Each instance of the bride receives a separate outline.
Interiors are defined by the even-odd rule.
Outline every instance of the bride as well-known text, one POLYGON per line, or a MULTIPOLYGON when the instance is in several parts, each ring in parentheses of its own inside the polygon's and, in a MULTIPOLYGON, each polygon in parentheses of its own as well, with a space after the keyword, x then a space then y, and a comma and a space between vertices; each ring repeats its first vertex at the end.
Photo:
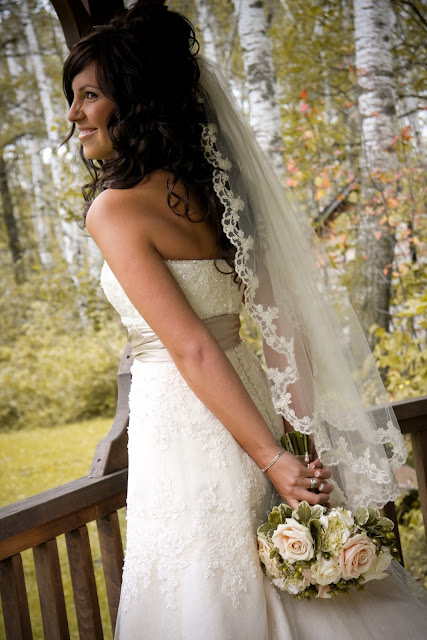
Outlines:
POLYGON ((84 161, 92 176, 85 188, 85 225, 105 258, 100 282, 127 327, 134 354, 130 400, 127 546, 116 638, 170 640, 278 640, 314 638, 382 638, 421 637, 427 614, 407 573, 393 566, 391 577, 367 584, 366 592, 303 603, 276 589, 263 574, 257 553, 256 530, 276 502, 284 500, 295 508, 304 499, 311 504, 372 505, 379 507, 399 495, 392 470, 403 463, 406 450, 356 319, 307 223, 285 194, 242 119, 220 74, 198 55, 193 28, 185 18, 157 2, 142 1, 106 26, 96 27, 73 48, 64 66, 64 90, 70 105, 68 118, 79 132, 84 161), (310 434, 318 456, 307 468, 278 444, 285 429, 310 434), (258 325, 264 346, 264 369, 239 336, 239 314, 243 308, 258 325))

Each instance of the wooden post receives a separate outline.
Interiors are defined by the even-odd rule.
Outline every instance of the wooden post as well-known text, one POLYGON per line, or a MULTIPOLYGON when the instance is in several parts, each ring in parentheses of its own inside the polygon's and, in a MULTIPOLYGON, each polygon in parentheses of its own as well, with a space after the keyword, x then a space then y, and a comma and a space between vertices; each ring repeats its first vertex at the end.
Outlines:
POLYGON ((120 597, 122 577, 123 558, 124 556, 119 522, 117 511, 102 518, 97 520, 98 532, 106 586, 112 629, 114 634, 120 597))
POLYGON ((103 476, 122 469, 126 468, 128 463, 127 444, 127 430, 129 414, 128 400, 131 382, 131 378, 130 369, 133 361, 131 344, 127 343, 119 366, 118 375, 118 395, 116 412, 112 427, 106 437, 99 442, 96 448, 89 475, 91 478, 103 476))
POLYGON ((98 599, 88 532, 86 526, 82 526, 65 534, 76 610, 80 638, 83 640, 103 640, 103 633, 98 599))
POLYGON ((17 554, 0 562, 0 588, 6 634, 6 640, 28 640, 33 638, 23 568, 21 555, 17 554))
POLYGON ((426 537, 427 539, 427 430, 419 431, 411 434, 412 447, 417 480, 422 512, 426 537))
POLYGON ((45 640, 69 640, 69 632, 64 595, 59 559, 56 538, 55 538, 33 548, 34 561, 41 608, 45 640))
POLYGON ((82 36, 90 30, 91 26, 102 24, 106 24, 113 16, 124 9, 123 0, 51 0, 53 6, 57 14, 62 27, 67 44, 69 48, 82 36))

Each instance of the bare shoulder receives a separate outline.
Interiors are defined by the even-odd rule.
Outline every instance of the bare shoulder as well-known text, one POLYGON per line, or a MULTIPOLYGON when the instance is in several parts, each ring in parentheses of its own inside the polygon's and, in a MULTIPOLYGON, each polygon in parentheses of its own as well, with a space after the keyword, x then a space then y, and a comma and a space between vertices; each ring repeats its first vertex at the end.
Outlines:
POLYGON ((124 217, 129 223, 134 218, 140 218, 149 215, 152 210, 153 203, 148 201, 150 199, 145 197, 144 190, 128 189, 107 189, 98 195, 92 203, 88 211, 86 219, 86 223, 90 232, 92 226, 96 226, 100 223, 123 222, 124 217))

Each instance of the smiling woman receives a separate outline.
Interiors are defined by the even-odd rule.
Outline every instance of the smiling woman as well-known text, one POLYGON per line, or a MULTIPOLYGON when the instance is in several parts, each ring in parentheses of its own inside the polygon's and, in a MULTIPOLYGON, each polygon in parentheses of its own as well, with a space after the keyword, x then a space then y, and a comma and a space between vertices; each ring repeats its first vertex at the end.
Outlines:
POLYGON ((105 96, 99 86, 97 76, 95 63, 91 62, 73 80, 72 87, 74 98, 67 115, 68 120, 77 126, 79 133, 78 137, 83 146, 84 153, 87 158, 93 160, 101 160, 109 158, 113 155, 113 144, 108 134, 107 123, 113 109, 114 102, 105 96))

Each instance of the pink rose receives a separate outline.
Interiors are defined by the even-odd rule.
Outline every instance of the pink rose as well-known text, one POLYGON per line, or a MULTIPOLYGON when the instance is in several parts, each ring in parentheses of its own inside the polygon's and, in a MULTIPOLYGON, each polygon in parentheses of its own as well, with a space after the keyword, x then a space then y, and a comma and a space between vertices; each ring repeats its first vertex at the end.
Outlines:
POLYGON ((316 585, 317 592, 317 596, 315 597, 324 598, 331 598, 330 589, 329 585, 316 585))
POLYGON ((313 539, 308 528, 292 518, 287 518, 286 523, 278 525, 276 530, 272 537, 272 541, 285 561, 292 563, 298 561, 310 560, 314 556, 313 539))
POLYGON ((376 549, 375 545, 365 533, 361 533, 349 538, 343 547, 339 559, 339 563, 344 579, 350 579, 357 578, 363 573, 367 571, 376 557, 376 549))

